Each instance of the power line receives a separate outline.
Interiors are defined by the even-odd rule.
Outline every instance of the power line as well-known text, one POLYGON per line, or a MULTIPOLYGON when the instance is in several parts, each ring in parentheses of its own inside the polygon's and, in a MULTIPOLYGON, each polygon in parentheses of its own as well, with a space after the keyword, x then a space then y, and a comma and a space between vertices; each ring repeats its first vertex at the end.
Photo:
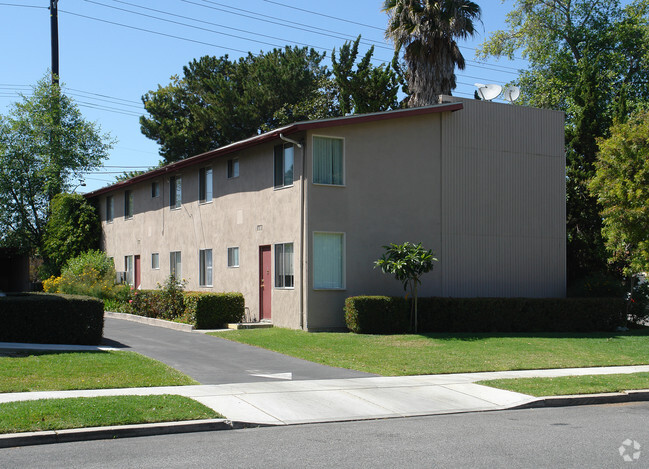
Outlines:
POLYGON ((20 4, 0 3, 0 6, 20 7, 26 8, 43 9, 48 9, 48 7, 41 6, 37 6, 20 4))
POLYGON ((249 53, 246 51, 216 44, 192 39, 174 35, 146 29, 106 20, 63 10, 59 10, 59 12, 96 21, 105 23, 130 29, 140 31, 171 38, 185 41, 218 48, 228 50, 239 52, 245 54, 249 53))
POLYGON ((325 14, 285 4, 275 1, 267 0, 263 0, 263 1, 281 6, 292 9, 305 12, 311 14, 336 20, 365 27, 379 30, 384 31, 384 29, 373 25, 370 25, 346 19, 325 14))

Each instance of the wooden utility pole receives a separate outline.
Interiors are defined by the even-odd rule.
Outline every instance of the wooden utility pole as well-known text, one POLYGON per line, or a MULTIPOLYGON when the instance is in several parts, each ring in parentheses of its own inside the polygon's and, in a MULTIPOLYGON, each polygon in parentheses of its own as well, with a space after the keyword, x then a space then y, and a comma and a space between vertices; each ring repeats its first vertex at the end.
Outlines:
POLYGON ((51 51, 52 73, 52 83, 58 85, 59 81, 59 56, 58 33, 58 0, 50 0, 50 8, 49 6, 51 23, 51 51))

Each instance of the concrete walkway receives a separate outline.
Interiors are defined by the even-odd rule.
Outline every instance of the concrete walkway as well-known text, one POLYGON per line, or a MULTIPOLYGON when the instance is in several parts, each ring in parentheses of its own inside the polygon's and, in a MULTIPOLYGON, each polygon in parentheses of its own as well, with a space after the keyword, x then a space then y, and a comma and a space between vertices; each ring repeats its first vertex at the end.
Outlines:
POLYGON ((167 387, 42 392, 0 393, 0 403, 38 399, 119 395, 177 394, 195 399, 236 422, 261 425, 279 425, 386 418, 507 409, 531 404, 540 398, 475 384, 479 380, 525 377, 550 377, 580 375, 649 372, 649 366, 633 366, 493 372, 397 377, 383 377, 244 383, 167 387))

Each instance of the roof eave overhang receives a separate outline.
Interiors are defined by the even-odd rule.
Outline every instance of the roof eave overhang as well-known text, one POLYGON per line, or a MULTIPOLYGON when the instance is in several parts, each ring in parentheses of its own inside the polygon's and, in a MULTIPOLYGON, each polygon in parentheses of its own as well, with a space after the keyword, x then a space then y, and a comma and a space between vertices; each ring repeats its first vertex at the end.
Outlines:
POLYGON ((463 109, 462 102, 457 102, 400 110, 348 116, 335 118, 301 122, 293 124, 259 135, 224 146, 217 149, 182 160, 100 189, 84 194, 86 198, 92 198, 168 174, 176 172, 186 167, 196 165, 201 163, 271 141, 279 139, 281 135, 291 135, 302 131, 385 120, 428 114, 446 112, 453 112, 463 109))

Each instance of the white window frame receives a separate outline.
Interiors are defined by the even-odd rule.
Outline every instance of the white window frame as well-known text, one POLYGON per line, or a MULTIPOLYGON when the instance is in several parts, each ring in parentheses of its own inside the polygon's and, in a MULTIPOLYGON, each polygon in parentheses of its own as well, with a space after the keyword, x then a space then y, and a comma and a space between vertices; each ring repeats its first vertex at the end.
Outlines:
POLYGON ((227 161, 226 175, 227 179, 231 179, 238 178, 240 173, 239 174, 240 167, 239 163, 239 159, 238 157, 236 158, 232 158, 227 161))
POLYGON ((212 249, 203 249, 199 251, 199 286, 204 287, 213 287, 213 253, 212 249))
POLYGON ((295 146, 291 143, 285 143, 273 146, 273 185, 275 190, 279 190, 285 188, 294 186, 295 176, 295 146), (292 148, 292 156, 293 160, 292 165, 293 166, 292 177, 290 184, 286 184, 286 149, 292 148), (276 175, 277 167, 277 150, 278 146, 282 148, 282 169, 281 173, 282 177, 282 183, 277 185, 277 173, 276 175))
POLYGON ((211 203, 213 199, 213 170, 211 166, 207 166, 199 169, 199 174, 198 195, 199 203, 203 204, 207 203, 211 203))
POLYGON ((313 185, 331 187, 346 187, 346 143, 344 137, 340 137, 325 135, 312 135, 312 144, 311 149, 312 177, 313 185), (329 183, 315 182, 315 176, 316 160, 315 162, 316 155, 314 150, 315 148, 314 142, 315 138, 325 138, 335 140, 342 140, 342 184, 337 184, 329 183))
POLYGON ((112 195, 110 195, 106 197, 106 222, 108 223, 112 223, 114 219, 114 199, 112 195))
POLYGON ((180 282, 182 279, 182 255, 181 251, 170 251, 170 266, 169 275, 174 275, 177 281, 180 282), (181 267, 178 269, 177 267, 181 267), (180 270, 180 272, 177 271, 180 270))
POLYGON ((228 247, 227 250, 227 260, 228 268, 239 268, 240 264, 240 249, 237 245, 233 247, 228 247), (236 264, 233 254, 235 251, 236 253, 236 264))
POLYGON ((157 252, 151 254, 151 266, 152 270, 159 270, 160 268, 160 260, 159 253, 157 252))
POLYGON ((295 288, 295 242, 287 242, 285 243, 280 243, 274 244, 273 251, 274 249, 274 265, 275 269, 274 284, 275 289, 282 289, 286 290, 295 288), (291 245, 293 250, 292 263, 291 269, 292 285, 286 287, 286 278, 289 276, 286 274, 285 261, 285 249, 287 245, 291 245), (281 246, 281 257, 279 260, 278 258, 279 253, 277 248, 281 246), (282 279, 281 285, 278 285, 278 279, 282 279))
POLYGON ((169 206, 171 210, 179 210, 182 206, 182 175, 170 176, 169 206))
POLYGON ((332 290, 338 291, 341 290, 346 290, 346 232, 326 231, 314 231, 312 234, 312 242, 313 250, 311 263, 313 267, 312 269, 313 289, 321 291, 332 290), (316 263, 317 263, 315 251, 316 243, 316 234, 342 235, 342 245, 341 247, 342 251, 341 266, 342 270, 341 274, 342 285, 338 287, 324 287, 316 285, 316 263))

